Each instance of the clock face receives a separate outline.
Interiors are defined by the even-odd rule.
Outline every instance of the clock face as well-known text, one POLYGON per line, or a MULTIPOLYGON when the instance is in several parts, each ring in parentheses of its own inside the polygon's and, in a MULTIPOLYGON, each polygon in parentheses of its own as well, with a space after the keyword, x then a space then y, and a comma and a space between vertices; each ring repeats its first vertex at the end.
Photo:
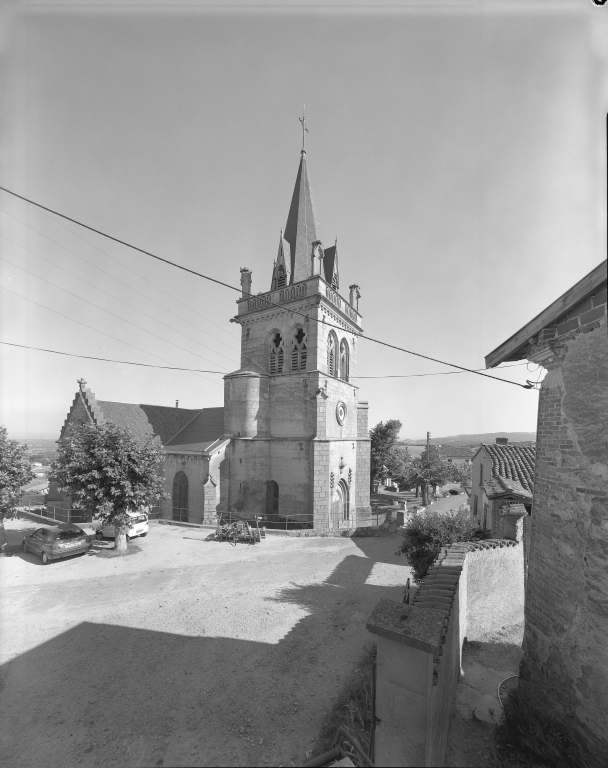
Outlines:
POLYGON ((336 410, 336 417, 339 424, 343 425, 346 419, 347 412, 347 408, 344 402, 340 401, 337 405, 336 410))

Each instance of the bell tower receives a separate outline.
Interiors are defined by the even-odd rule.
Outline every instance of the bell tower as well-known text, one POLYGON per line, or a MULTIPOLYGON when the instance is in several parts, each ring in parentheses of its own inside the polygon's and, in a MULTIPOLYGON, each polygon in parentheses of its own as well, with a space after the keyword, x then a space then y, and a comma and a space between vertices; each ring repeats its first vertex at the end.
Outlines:
POLYGON ((225 377, 225 432, 232 437, 222 467, 220 509, 252 519, 256 514, 283 527, 349 528, 369 524, 370 454, 366 402, 360 402, 355 378, 361 319, 358 309, 359 286, 351 286, 348 302, 340 293, 337 242, 325 248, 316 215, 308 172, 306 151, 303 147, 285 229, 281 231, 268 292, 252 294, 252 273, 247 269, 241 269, 242 294, 234 321, 241 326, 241 368, 225 377))

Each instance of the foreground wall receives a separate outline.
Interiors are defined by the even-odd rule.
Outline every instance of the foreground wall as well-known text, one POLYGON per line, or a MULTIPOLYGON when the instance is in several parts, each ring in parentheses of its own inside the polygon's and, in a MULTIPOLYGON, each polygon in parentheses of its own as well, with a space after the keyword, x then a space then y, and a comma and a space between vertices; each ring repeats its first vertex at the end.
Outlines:
POLYGON ((461 668, 461 652, 464 639, 486 640, 505 626, 522 623, 524 608, 524 560, 520 526, 514 525, 520 540, 490 540, 455 544, 443 550, 429 571, 410 606, 388 600, 380 601, 367 623, 367 629, 377 637, 376 714, 379 719, 374 758, 376 766, 431 766, 439 768, 444 765, 449 727, 461 668))
POLYGON ((607 766, 608 749, 608 381, 608 356, 604 297, 595 297, 594 308, 585 307, 560 327, 545 330, 531 358, 549 369, 540 391, 534 500, 532 512, 523 659, 520 672, 521 686, 531 704, 544 715, 559 720, 579 746, 581 765, 607 766))

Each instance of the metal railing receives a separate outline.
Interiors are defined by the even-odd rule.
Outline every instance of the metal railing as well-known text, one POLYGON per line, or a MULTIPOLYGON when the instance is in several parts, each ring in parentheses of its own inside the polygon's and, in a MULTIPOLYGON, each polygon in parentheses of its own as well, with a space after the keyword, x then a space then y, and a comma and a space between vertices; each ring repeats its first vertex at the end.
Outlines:
POLYGON ((313 529, 313 524, 310 515, 305 513, 286 515, 274 515, 270 518, 262 517, 261 515, 251 516, 240 515, 233 512, 224 512, 217 516, 220 524, 229 524, 235 521, 242 520, 251 523, 255 523, 257 517, 257 522, 260 527, 264 527, 270 530, 290 530, 313 529))

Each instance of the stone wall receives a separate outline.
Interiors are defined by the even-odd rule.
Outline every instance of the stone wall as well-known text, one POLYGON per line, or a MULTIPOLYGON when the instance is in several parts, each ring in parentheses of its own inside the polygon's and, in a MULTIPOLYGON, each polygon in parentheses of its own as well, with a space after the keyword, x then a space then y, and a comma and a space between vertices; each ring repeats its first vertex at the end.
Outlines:
POLYGON ((520 672, 521 686, 529 702, 545 716, 557 719, 580 747, 581 765, 585 759, 590 766, 605 766, 608 753, 608 581, 608 353, 606 338, 606 290, 573 309, 559 326, 545 329, 530 357, 547 368, 539 400, 535 488, 531 524, 523 659, 520 672))
POLYGON ((200 453, 165 453, 164 467, 165 471, 165 488, 168 498, 161 501, 160 506, 160 519, 173 519, 173 482, 177 472, 183 471, 188 479, 188 518, 187 522, 200 524, 206 522, 204 513, 205 507, 205 495, 203 486, 208 476, 209 459, 200 453))
POLYGON ((381 600, 367 623, 368 630, 377 636, 377 660, 376 713, 383 724, 376 736, 375 764, 386 766, 431 766, 439 768, 444 765, 449 727, 461 666, 461 653, 464 640, 487 640, 506 626, 523 622, 524 609, 523 572, 523 542, 511 540, 488 540, 455 544, 444 549, 431 567, 423 583, 415 594, 413 604, 408 606, 388 600, 381 600))

